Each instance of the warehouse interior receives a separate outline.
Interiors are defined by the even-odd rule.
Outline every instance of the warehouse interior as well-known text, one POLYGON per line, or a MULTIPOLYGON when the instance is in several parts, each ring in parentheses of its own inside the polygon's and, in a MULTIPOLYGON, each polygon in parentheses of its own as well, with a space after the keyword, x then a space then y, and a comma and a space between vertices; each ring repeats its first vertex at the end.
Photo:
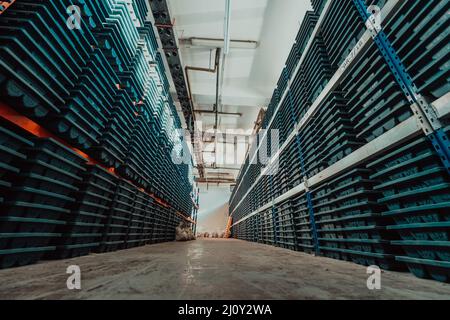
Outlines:
POLYGON ((121 300, 345 300, 450 299, 450 1, 388 0, 54 0, 0 0, 0 300, 106 299, 121 300))

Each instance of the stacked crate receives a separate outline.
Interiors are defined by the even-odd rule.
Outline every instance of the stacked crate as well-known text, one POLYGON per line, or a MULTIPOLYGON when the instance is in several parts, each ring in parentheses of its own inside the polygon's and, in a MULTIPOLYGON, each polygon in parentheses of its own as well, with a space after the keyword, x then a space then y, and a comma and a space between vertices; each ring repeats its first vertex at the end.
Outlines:
POLYGON ((155 222, 155 210, 153 209, 154 205, 154 201, 151 197, 146 197, 145 200, 145 209, 143 213, 144 215, 143 227, 142 232, 142 240, 144 244, 154 244, 153 237, 155 222))
POLYGON ((296 239, 293 219, 294 219, 293 211, 290 200, 285 201, 285 202, 278 204, 275 210, 274 221, 275 227, 277 231, 277 245, 281 247, 293 250, 296 250, 296 239))
POLYGON ((319 248, 324 255, 369 266, 376 265, 386 269, 395 269, 395 261, 389 243, 390 236, 386 229, 387 221, 381 215, 381 207, 376 203, 380 193, 373 189, 374 180, 369 178, 370 171, 362 168, 356 168, 316 188, 312 192, 315 221, 317 228, 319 248))
POLYGON ((320 15, 322 12, 328 0, 312 0, 312 4, 314 11, 317 15, 320 15))
POLYGON ((97 165, 88 165, 82 176, 82 180, 78 185, 79 191, 75 193, 76 203, 72 208, 70 216, 68 217, 67 224, 62 231, 63 236, 61 240, 61 246, 59 246, 55 257, 62 258, 84 255, 98 250, 101 243, 106 221, 109 217, 113 203, 117 178, 109 172, 97 165))
POLYGON ((343 93, 339 92, 332 92, 322 103, 317 114, 305 127, 300 130, 300 135, 302 138, 301 147, 305 161, 305 173, 310 177, 320 172, 353 152, 363 145, 361 141, 357 138, 349 118, 349 109, 347 101, 343 97, 343 93))
POLYGON ((390 71, 381 54, 373 42, 365 53, 361 55, 360 62, 353 64, 348 74, 341 82, 341 87, 348 104, 351 121, 358 138, 364 141, 369 142, 391 129, 403 121, 412 116, 410 105, 406 97, 390 71))
MULTIPOLYGON (((76 186, 82 179, 82 175, 85 170, 84 166, 85 160, 68 148, 52 139, 33 139, 33 144, 27 147, 14 149, 24 152, 23 154, 17 153, 17 157, 26 154, 26 158, 17 158, 20 169, 11 181, 11 187, 3 192, 4 196, 4 201, 2 205, 2 220, 1 227, 3 235, 2 242, 9 241, 8 250, 4 251, 4 257, 2 267, 9 267, 33 263, 48 255, 53 255, 61 241, 63 231, 70 221, 71 209, 76 203, 76 199, 71 195, 79 190, 76 186)), ((20 136, 25 136, 20 130, 14 129, 20 136)), ((14 141, 8 137, 7 143, 14 141)), ((25 142, 23 137, 21 143, 25 142)))
POLYGON ((296 235, 296 243, 298 251, 303 251, 309 253, 314 253, 314 237, 310 219, 310 211, 309 211, 307 198, 304 192, 295 196, 291 199, 291 203, 293 214, 293 218, 296 235))
POLYGON ((407 71, 411 76, 413 81, 417 86, 418 90, 432 101, 445 95, 450 89, 450 68, 448 67, 450 56, 448 48, 449 37, 448 31, 450 3, 446 1, 432 0, 425 3, 419 1, 405 2, 400 3, 400 7, 386 25, 386 33, 392 45, 395 49, 403 64, 407 67, 407 71))
POLYGON ((148 10, 145 1, 114 0, 98 1, 41 1, 23 0, 9 7, 0 20, 0 87, 2 108, 10 122, 2 120, 0 128, 2 143, 1 153, 0 206, 0 260, 3 267, 32 263, 44 258, 63 258, 121 249, 175 239, 175 226, 192 212, 192 166, 184 165, 179 167, 171 161, 171 150, 183 142, 175 131, 182 126, 169 91, 169 84, 151 22, 147 21, 148 10), (72 18, 78 14, 77 6, 80 10, 80 24, 72 18))
POLYGON ((10 200, 7 193, 22 175, 22 163, 27 161, 27 149, 34 147, 34 141, 33 137, 4 121, 1 122, 0 135, 1 142, 0 149, 1 153, 0 162, 1 173, 0 180, 1 200, 0 205, 2 209, 0 216, 0 267, 11 267, 17 265, 21 265, 37 261, 48 252, 53 252, 56 248, 49 245, 50 239, 61 237, 54 231, 59 221, 46 219, 37 217, 24 217, 12 212, 7 214, 5 210, 10 200), (26 220, 27 224, 23 224, 26 220))
POLYGON ((405 254, 396 256, 397 261, 406 263, 410 271, 417 276, 423 278, 431 277, 440 281, 450 281, 450 214, 450 180, 446 171, 431 145, 426 138, 419 138, 407 142, 369 164, 368 168, 373 168, 374 172, 370 177, 380 182, 373 188, 383 194, 378 202, 388 208, 381 214, 393 220, 393 224, 386 228, 397 233, 400 240, 392 241, 393 245, 403 249, 405 254))
POLYGON ((110 214, 107 219, 100 249, 101 252, 116 251, 125 247, 128 231, 128 225, 132 215, 136 194, 136 187, 124 180, 119 180, 117 183, 113 203, 110 214))
MULTIPOLYGON (((327 50, 333 71, 336 71, 342 64, 363 34, 366 30, 365 26, 357 10, 352 1, 332 1, 329 8, 329 13, 325 17, 321 26, 321 30, 327 50)), ((313 4, 314 8, 319 5, 313 4)))
POLYGON ((137 190, 135 199, 134 203, 134 207, 131 213, 128 225, 126 242, 125 247, 130 248, 145 245, 145 241, 144 228, 145 224, 146 208, 148 204, 147 200, 148 196, 141 190, 137 190))
POLYGON ((274 231, 273 216, 272 208, 265 210, 261 212, 261 217, 262 233, 263 243, 266 244, 271 245, 275 245, 275 238, 276 236, 274 231))

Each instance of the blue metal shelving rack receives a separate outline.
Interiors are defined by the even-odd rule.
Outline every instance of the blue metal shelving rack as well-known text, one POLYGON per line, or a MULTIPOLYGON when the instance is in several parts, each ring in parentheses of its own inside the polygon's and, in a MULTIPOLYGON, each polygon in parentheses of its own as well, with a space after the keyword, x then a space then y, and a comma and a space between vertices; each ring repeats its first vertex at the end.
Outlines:
MULTIPOLYGON (((290 170, 298 166, 304 179, 300 184, 292 184, 286 179, 278 179, 276 196, 269 199, 263 194, 255 196, 254 192, 263 192, 267 179, 254 174, 247 162, 242 168, 230 202, 230 210, 234 219, 233 233, 236 238, 244 238, 241 231, 249 228, 254 217, 267 217, 267 209, 276 212, 290 204, 297 230, 297 249, 363 264, 377 263, 387 269, 408 267, 418 277, 430 277, 443 282, 450 281, 448 260, 449 236, 448 215, 450 194, 449 165, 449 126, 445 119, 450 115, 450 95, 445 78, 445 66, 438 67, 446 60, 442 50, 447 18, 443 17, 450 4, 432 0, 425 6, 396 0, 378 1, 355 0, 348 2, 329 0, 312 2, 318 17, 310 40, 299 57, 294 55, 296 43, 291 51, 287 64, 290 70, 288 78, 284 68, 264 121, 264 129, 276 128, 282 119, 288 120, 281 147, 276 157, 290 170), (319 136, 311 133, 323 123, 320 117, 333 115, 322 110, 333 95, 338 95, 340 104, 351 103, 336 114, 352 126, 355 133, 347 132, 332 140, 342 148, 349 142, 347 150, 310 173, 305 168, 323 150, 305 145, 303 140, 319 136), (334 74, 306 111, 299 112, 303 106, 291 100, 291 92, 305 85, 299 75, 316 38, 322 36, 325 40, 325 45, 330 52, 334 74), (367 5, 376 3, 382 5, 382 29, 376 25, 376 12, 368 11, 367 5), (429 54, 431 63, 426 68, 411 62, 411 52, 418 52, 423 62, 429 54), (408 40, 404 25, 412 28, 415 23, 418 31, 410 34, 416 41, 408 40), (259 200, 251 207, 247 206, 250 198, 259 200), (389 40, 389 36, 399 48, 398 53, 389 40), (426 27, 434 29, 420 37, 426 27), (410 24, 401 21, 408 16, 412 20, 410 24), (370 77, 374 78, 371 85, 364 77, 370 77), (404 60, 415 66, 408 69, 404 60), (442 19, 433 25, 433 17, 442 19), (432 75, 430 70, 437 70, 438 75, 432 75), (299 64, 294 68, 296 58, 299 64), (431 91, 424 93, 424 87, 431 91), (289 118, 285 114, 289 108, 289 118)), ((333 126, 337 121, 325 122, 333 126)), ((315 145, 315 140, 305 140, 315 145)), ((283 166, 281 172, 287 172, 283 166)))

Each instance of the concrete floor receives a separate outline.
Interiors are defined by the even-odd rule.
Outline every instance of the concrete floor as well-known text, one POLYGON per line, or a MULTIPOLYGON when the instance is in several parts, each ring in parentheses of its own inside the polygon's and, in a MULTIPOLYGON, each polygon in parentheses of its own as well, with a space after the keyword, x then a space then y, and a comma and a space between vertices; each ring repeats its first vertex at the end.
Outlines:
POLYGON ((382 272, 382 289, 377 291, 368 290, 366 284, 367 279, 366 268, 352 263, 312 256, 305 254, 268 246, 235 240, 212 240, 199 240, 187 243, 167 243, 100 255, 94 255, 68 260, 47 262, 25 267, 0 271, 0 299, 178 299, 186 300, 197 299, 373 299, 450 299, 450 285, 427 280, 418 279, 408 273, 382 272), (66 268, 70 265, 79 265, 82 273, 82 289, 78 291, 69 291, 66 286, 67 275, 66 268))

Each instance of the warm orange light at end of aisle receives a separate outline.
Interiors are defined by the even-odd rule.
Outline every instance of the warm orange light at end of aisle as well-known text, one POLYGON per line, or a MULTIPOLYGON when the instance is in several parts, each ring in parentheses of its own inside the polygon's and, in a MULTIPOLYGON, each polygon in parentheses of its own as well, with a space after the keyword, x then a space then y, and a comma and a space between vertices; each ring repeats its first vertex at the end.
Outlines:
POLYGON ((225 232, 225 238, 230 238, 231 234, 231 229, 233 220, 234 219, 230 216, 228 220, 227 226, 225 232))

